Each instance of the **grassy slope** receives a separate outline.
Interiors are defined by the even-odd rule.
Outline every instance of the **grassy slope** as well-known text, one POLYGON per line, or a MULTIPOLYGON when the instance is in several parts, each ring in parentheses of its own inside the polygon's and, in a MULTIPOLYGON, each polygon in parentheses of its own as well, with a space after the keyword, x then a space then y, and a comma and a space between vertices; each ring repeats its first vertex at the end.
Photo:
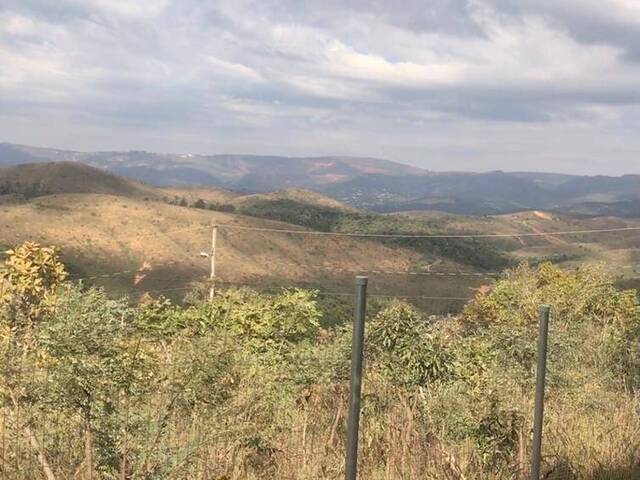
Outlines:
MULTIPOLYGON (((30 239, 59 246, 72 272, 81 277, 106 274, 131 269, 141 269, 140 275, 131 274, 89 281, 108 286, 112 291, 122 293, 184 287, 188 282, 205 279, 209 268, 209 260, 198 255, 210 249, 210 230, 206 226, 216 223, 231 223, 272 228, 300 228, 278 222, 239 215, 176 206, 158 202, 106 195, 82 194, 44 196, 25 203, 0 206, 0 246, 5 247, 30 239), (169 262, 178 262, 174 265, 165 266, 169 262)), ((434 255, 428 258, 413 250, 362 239, 315 237, 221 229, 218 247, 218 275, 223 281, 267 285, 304 285, 305 281, 329 291, 351 291, 351 279, 354 274, 371 270, 410 271, 419 263, 438 263, 443 270, 460 270, 464 267, 434 255)), ((410 277, 391 275, 372 275, 372 292, 400 295, 427 295, 448 296, 472 293, 468 287, 478 285, 479 279, 457 278, 410 277)))
POLYGON ((240 208, 255 205, 267 204, 279 202, 289 202, 311 206, 319 208, 338 210, 342 212, 348 212, 355 213, 357 210, 343 203, 318 193, 303 189, 297 188, 291 188, 265 194, 259 194, 240 196, 235 198, 231 203, 240 208))
POLYGON ((52 162, 39 164, 28 164, 11 167, 0 168, 0 194, 17 194, 22 196, 31 197, 62 193, 90 193, 109 194, 136 198, 153 197, 157 196, 157 190, 148 186, 123 177, 116 176, 92 167, 72 162, 52 162))

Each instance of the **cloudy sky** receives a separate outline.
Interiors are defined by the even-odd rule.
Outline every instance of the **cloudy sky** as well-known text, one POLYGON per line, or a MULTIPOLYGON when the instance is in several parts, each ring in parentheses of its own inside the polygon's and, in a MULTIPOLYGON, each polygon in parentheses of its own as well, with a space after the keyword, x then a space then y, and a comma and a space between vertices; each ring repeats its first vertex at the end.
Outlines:
POLYGON ((0 141, 85 150, 110 149, 140 149, 169 152, 307 155, 344 154, 382 157, 437 170, 525 170, 585 173, 640 173, 640 0, 321 0, 0 0, 0 141))

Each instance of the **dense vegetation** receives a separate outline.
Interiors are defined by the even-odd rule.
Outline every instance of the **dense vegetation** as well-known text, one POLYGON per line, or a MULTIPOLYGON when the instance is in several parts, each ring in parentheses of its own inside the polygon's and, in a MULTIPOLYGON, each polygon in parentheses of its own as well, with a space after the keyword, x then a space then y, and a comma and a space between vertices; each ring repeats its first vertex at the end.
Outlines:
MULTIPOLYGON (((181 308, 160 297, 133 308, 127 299, 109 299, 102 290, 69 283, 54 250, 28 243, 10 252, 0 275, 0 397, 3 477, 20 479, 113 478, 145 479, 338 478, 342 477, 350 331, 346 318, 327 322, 335 313, 320 308, 313 291, 289 290, 270 295, 243 289, 224 290, 211 302, 204 302, 196 290, 181 308)), ((477 297, 458 318, 425 317, 412 307, 394 300, 368 318, 361 444, 361 478, 508 479, 525 477, 532 406, 538 304, 550 303, 553 313, 551 332, 545 432, 545 470, 566 479, 632 479, 640 476, 640 430, 634 394, 638 385, 640 314, 635 291, 619 291, 597 267, 566 273, 547 263, 534 270, 524 265, 506 273, 488 292, 477 297)))
POLYGON ((23 197, 27 199, 49 194, 51 193, 49 189, 40 182, 23 183, 21 182, 0 181, 0 195, 15 195, 23 197))
MULTIPOLYGON (((375 233, 390 234, 405 233, 418 235, 423 234, 435 235, 442 232, 441 227, 437 222, 421 221, 404 217, 346 211, 335 208, 314 205, 286 199, 255 202, 241 206, 237 211, 242 214, 299 225, 316 230, 349 233, 375 233)), ((488 242, 476 239, 451 239, 435 238, 408 239, 385 239, 379 240, 390 245, 409 248, 426 255, 438 255, 477 268, 493 270, 500 270, 509 265, 509 258, 488 242)))

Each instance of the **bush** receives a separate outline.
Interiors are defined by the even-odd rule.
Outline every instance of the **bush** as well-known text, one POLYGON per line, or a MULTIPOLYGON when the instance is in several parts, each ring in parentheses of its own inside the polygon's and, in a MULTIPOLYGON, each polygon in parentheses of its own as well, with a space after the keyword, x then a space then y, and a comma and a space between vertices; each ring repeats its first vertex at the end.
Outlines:
POLYGON ((505 274, 504 278, 496 282, 489 293, 480 295, 463 310, 462 319, 469 329, 483 331, 495 340, 495 347, 505 361, 515 362, 528 372, 533 370, 535 359, 535 341, 537 337, 538 311, 540 304, 550 304, 552 314, 549 352, 560 361, 570 361, 576 348, 592 348, 588 359, 578 359, 577 362, 595 362, 594 366, 610 377, 615 377, 636 386, 640 364, 636 342, 640 339, 640 307, 635 291, 620 291, 615 288, 613 278, 604 272, 601 266, 582 267, 574 272, 564 272, 558 267, 548 263, 533 269, 524 264, 505 274))
POLYGON ((442 381, 450 377, 453 369, 454 357, 452 353, 446 346, 439 332, 435 329, 431 329, 418 312, 411 306, 405 303, 394 302, 376 316, 370 324, 367 339, 367 347, 374 361, 382 367, 393 382, 406 386, 426 386, 433 382, 442 381))
POLYGON ((284 342, 294 342, 311 337, 316 333, 319 326, 320 313, 315 302, 316 292, 297 289, 284 290, 279 294, 273 296, 262 294, 246 289, 230 289, 217 296, 211 306, 211 320, 213 324, 249 340, 253 340, 254 345, 268 346, 274 344, 278 345, 284 342))
POLYGON ((42 247, 38 244, 33 242, 26 242, 20 246, 5 252, 7 258, 4 264, 0 269, 0 307, 8 308, 12 315, 22 315, 32 321, 38 318, 41 314, 51 310, 55 304, 56 291, 64 282, 67 276, 64 265, 60 262, 57 250, 53 247, 42 247))
MULTIPOLYGON (((52 458, 61 478, 93 472, 95 478, 334 478, 342 475, 351 334, 351 326, 341 325, 321 328, 316 292, 294 289, 268 295, 247 289, 222 290, 211 302, 194 295, 190 306, 177 306, 160 296, 134 308, 126 299, 112 300, 102 290, 66 284, 59 285, 52 308, 41 310, 28 335, 17 334, 6 308, 0 326, 0 407, 30 421, 7 423, 7 478, 41 478, 41 472, 18 460, 28 451, 42 463, 52 458), (28 428, 41 424, 55 441, 43 441, 28 428), (63 422, 46 421, 52 417, 63 417, 63 422), (17 434, 12 425, 24 427, 17 434)), ((549 264, 533 268, 523 265, 505 274, 488 293, 478 296, 459 318, 427 318, 410 305, 396 300, 385 304, 367 321, 365 345, 366 367, 362 401, 361 474, 363 478, 441 478, 496 479, 519 478, 528 443, 535 370, 538 304, 552 305, 545 426, 545 460, 564 463, 583 478, 597 478, 604 464, 631 473, 612 478, 636 478, 640 440, 633 388, 637 380, 638 302, 633 292, 618 291, 600 268, 584 268, 568 274, 549 264)))

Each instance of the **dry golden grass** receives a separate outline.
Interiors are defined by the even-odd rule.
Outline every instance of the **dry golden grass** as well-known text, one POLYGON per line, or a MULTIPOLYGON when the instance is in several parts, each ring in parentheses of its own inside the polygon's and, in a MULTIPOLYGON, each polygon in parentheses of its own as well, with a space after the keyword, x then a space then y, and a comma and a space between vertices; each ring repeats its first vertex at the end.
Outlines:
MULTIPOLYGON (((330 385, 311 389, 294 409, 273 412, 272 422, 280 424, 283 429, 266 448, 239 444, 236 438, 260 436, 261 413, 252 406, 258 400, 249 393, 236 399, 233 408, 237 416, 228 418, 193 415, 189 417, 172 417, 156 447, 158 456, 152 462, 169 462, 159 479, 174 480, 186 478, 216 480, 257 480, 276 479, 299 480, 337 480, 343 478, 347 392, 344 385, 330 385)), ((411 397, 370 381, 363 394, 376 395, 386 391, 386 402, 393 405, 381 414, 363 412, 360 435, 359 478, 374 480, 424 479, 443 480, 527 480, 530 463, 530 417, 520 433, 521 440, 510 462, 495 468, 483 466, 477 449, 470 440, 446 441, 444 432, 435 431, 423 414, 432 408, 429 394, 411 397)), ((640 428, 632 396, 618 395, 607 408, 598 412, 581 410, 553 402, 547 403, 543 448, 543 479, 548 480, 637 480, 640 476, 640 428)), ((73 434, 81 429, 80 419, 68 417, 36 417, 35 431, 49 451, 55 454, 53 465, 57 478, 74 478, 79 469, 68 466, 81 465, 83 448, 81 436, 73 434)), ((4 445, 8 472, 16 472, 14 465, 21 465, 22 476, 12 478, 37 480, 44 476, 25 439, 17 437, 12 413, 0 412, 0 436, 20 444, 4 445)), ((164 399, 148 406, 160 409, 135 413, 151 422, 162 410, 164 399)), ((531 407, 526 398, 514 395, 513 406, 531 407)), ((153 428, 148 437, 153 439, 153 428)), ((140 475, 131 478, 147 478, 140 475)))
MULTIPOLYGON (((29 240, 60 247, 65 262, 75 277, 89 277, 127 270, 139 271, 109 278, 92 278, 86 282, 104 285, 116 293, 143 292, 149 290, 167 290, 166 294, 179 299, 182 291, 168 291, 208 278, 209 259, 199 255, 210 251, 211 224, 231 224, 272 228, 303 229, 288 224, 239 215, 170 205, 160 201, 148 201, 118 196, 86 194, 41 196, 26 203, 0 206, 0 247, 7 247, 29 240)), ((400 272, 413 271, 418 264, 439 262, 438 269, 445 271, 464 270, 460 265, 437 258, 424 258, 413 250, 387 246, 375 241, 342 237, 321 237, 226 229, 219 229, 217 259, 217 275, 222 282, 285 286, 310 284, 331 291, 350 289, 353 275, 374 270, 400 272)), ((468 296, 481 280, 464 277, 409 277, 401 275, 373 275, 372 293, 433 296, 468 296)))
POLYGON ((357 210, 341 202, 315 192, 299 188, 291 188, 264 194, 257 194, 241 196, 236 197, 232 203, 238 206, 249 204, 253 202, 288 200, 320 207, 330 208, 348 212, 356 212, 357 210))

